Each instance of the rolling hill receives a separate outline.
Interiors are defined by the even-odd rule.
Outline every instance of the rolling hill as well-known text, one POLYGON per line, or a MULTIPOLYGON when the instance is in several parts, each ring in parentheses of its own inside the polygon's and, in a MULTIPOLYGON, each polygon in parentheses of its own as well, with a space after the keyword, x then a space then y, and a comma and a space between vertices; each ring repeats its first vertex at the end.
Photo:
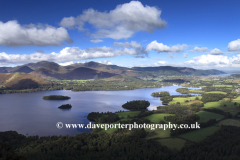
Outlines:
POLYGON ((170 76, 174 75, 178 76, 187 75, 202 76, 220 74, 224 74, 224 72, 217 70, 202 70, 185 67, 160 66, 158 67, 134 67, 132 68, 122 67, 115 65, 107 65, 91 61, 86 63, 76 63, 71 65, 65 66, 60 66, 59 64, 52 62, 43 61, 35 63, 29 63, 21 66, 11 67, 0 67, 0 73, 12 73, 21 72, 28 73, 44 79, 85 79, 108 78, 117 75, 136 77, 147 77, 170 76))
POLYGON ((18 73, 0 73, 0 85, 2 85, 9 88, 14 89, 34 88, 39 84, 49 84, 51 83, 39 77, 37 77, 33 75, 25 73, 21 73, 17 72, 18 73))

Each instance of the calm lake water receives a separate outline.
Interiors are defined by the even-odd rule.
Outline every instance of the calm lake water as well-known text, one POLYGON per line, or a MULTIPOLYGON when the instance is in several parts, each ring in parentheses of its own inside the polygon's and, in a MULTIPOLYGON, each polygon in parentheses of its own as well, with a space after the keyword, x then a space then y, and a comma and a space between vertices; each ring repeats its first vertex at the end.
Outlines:
POLYGON ((156 88, 151 88, 120 91, 83 91, 75 92, 67 90, 46 91, 42 91, 31 93, 0 94, 0 131, 5 131, 12 130, 22 134, 45 136, 58 135, 73 135, 84 132, 92 132, 88 129, 68 129, 64 128, 60 129, 56 128, 56 123, 59 122, 70 124, 88 124, 90 121, 85 117, 91 112, 115 112, 121 110, 125 110, 121 106, 128 101, 137 100, 146 100, 150 102, 149 110, 156 109, 156 107, 162 105, 160 99, 161 98, 155 98, 151 96, 152 92, 168 91, 172 95, 179 95, 179 93, 174 90, 182 86, 166 86, 168 87, 156 88), (52 100, 43 100, 42 97, 48 95, 59 95, 70 96, 71 99, 62 101, 52 100), (73 107, 69 110, 61 110, 57 108, 63 104, 71 104, 73 107))

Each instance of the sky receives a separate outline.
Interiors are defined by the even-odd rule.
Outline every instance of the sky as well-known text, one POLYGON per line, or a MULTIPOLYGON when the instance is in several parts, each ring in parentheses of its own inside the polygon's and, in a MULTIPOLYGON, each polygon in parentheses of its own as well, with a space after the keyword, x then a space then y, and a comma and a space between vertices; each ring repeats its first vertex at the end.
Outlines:
POLYGON ((63 66, 75 63, 83 63, 91 61, 99 62, 104 64, 128 67, 170 66, 187 67, 202 69, 237 70, 240 68, 240 0, 187 0, 152 0, 132 1, 120 0, 116 1, 110 0, 90 0, 86 1, 72 0, 0 0, 0 66, 14 66, 41 61, 48 61, 55 62, 63 66))

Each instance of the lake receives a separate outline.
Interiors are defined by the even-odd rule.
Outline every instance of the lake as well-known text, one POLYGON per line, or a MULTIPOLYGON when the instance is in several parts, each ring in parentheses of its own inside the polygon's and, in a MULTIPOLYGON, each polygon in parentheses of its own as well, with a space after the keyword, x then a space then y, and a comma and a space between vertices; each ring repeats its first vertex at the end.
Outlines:
MULTIPOLYGON (((115 112, 121 110, 125 110, 121 106, 128 101, 137 100, 146 100, 150 102, 149 110, 156 109, 156 107, 162 105, 160 99, 161 98, 152 97, 150 93, 154 92, 167 91, 172 95, 177 95, 181 94, 175 91, 177 88, 181 88, 181 86, 166 86, 161 88, 152 88, 118 91, 82 91, 76 92, 68 90, 44 91, 40 91, 32 93, 22 93, 0 94, 0 131, 5 131, 12 130, 24 135, 28 134, 29 135, 49 136, 56 135, 73 135, 84 132, 91 132, 91 129, 68 129, 64 128, 60 129, 56 128, 56 123, 59 122, 70 124, 88 124, 90 121, 85 117, 91 112, 115 112), (43 100, 42 97, 48 95, 62 95, 72 97, 68 100, 43 100), (72 108, 69 110, 62 110, 57 108, 63 104, 71 104, 72 108)), ((197 89, 195 88, 188 87, 191 89, 197 89)))

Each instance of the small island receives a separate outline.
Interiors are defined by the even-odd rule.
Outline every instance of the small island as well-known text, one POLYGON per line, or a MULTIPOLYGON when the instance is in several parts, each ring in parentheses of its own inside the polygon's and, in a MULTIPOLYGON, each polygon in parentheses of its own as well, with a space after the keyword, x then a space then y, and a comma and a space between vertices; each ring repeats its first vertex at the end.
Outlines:
POLYGON ((134 100, 136 101, 131 101, 126 103, 122 105, 123 108, 131 110, 143 110, 148 109, 146 108, 150 106, 150 103, 148 101, 142 100, 134 100))
POLYGON ((151 96, 156 97, 161 97, 170 96, 169 92, 165 91, 161 92, 153 92, 151 95, 151 96))
POLYGON ((48 95, 50 96, 45 96, 41 99, 48 100, 66 100, 71 98, 67 96, 57 95, 48 95))
POLYGON ((62 109, 68 109, 72 108, 71 104, 64 104, 59 107, 57 108, 62 109))

